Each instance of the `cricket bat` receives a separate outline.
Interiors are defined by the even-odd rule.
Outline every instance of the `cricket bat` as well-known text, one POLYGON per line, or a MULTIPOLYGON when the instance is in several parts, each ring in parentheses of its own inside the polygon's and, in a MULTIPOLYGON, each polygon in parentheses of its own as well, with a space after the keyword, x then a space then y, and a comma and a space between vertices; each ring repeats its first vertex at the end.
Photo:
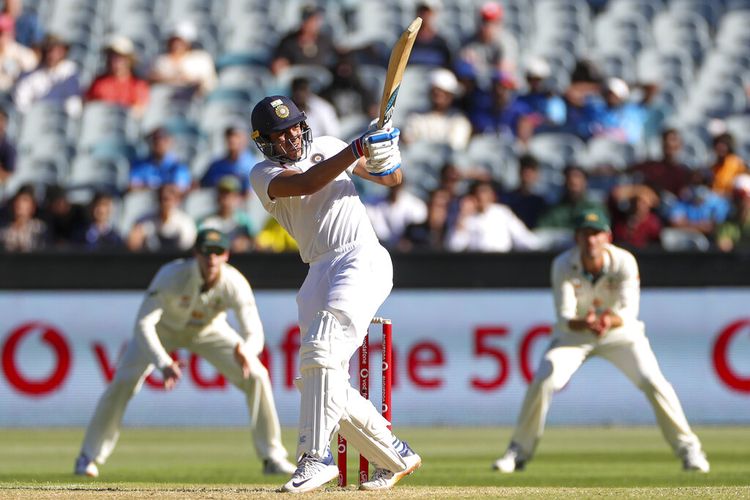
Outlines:
POLYGON ((385 123, 390 120, 393 114, 395 103, 403 76, 417 33, 421 26, 423 18, 417 17, 410 24, 402 34, 392 49, 389 60, 383 92, 380 105, 380 109, 378 121, 378 127, 382 128, 385 123))

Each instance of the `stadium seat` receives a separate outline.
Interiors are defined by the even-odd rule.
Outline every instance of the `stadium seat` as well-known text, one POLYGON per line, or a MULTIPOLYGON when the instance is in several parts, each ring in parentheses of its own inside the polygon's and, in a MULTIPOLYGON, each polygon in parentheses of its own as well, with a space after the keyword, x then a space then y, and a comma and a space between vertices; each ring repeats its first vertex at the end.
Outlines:
POLYGON ((216 195, 216 190, 213 188, 201 188, 188 193, 183 201, 183 209, 196 223, 202 219, 216 212, 217 208, 216 195))
POLYGON ((129 171, 129 164, 126 159, 114 157, 109 158, 84 155, 78 155, 73 162, 70 175, 65 185, 70 188, 82 188, 103 189, 115 193, 121 193, 128 187, 129 171))
POLYGON ((586 146, 583 140, 572 134, 564 133, 543 133, 532 136, 528 144, 529 152, 535 156, 540 162, 556 169, 562 169, 566 166, 572 164, 578 164, 584 157, 586 146))
POLYGON ((139 219, 147 214, 156 210, 158 206, 155 191, 147 190, 139 190, 126 193, 123 198, 122 209, 122 214, 120 218, 119 225, 120 232, 123 236, 127 236, 134 223, 139 219))
POLYGON ((566 228, 536 228, 531 231, 536 235, 540 242, 540 250, 555 251, 559 251, 568 248, 574 244, 574 231, 566 228))
POLYGON ((701 233, 694 230, 675 228, 663 228, 660 233, 660 239, 662 247, 668 251, 707 251, 710 247, 710 243, 707 237, 701 233))

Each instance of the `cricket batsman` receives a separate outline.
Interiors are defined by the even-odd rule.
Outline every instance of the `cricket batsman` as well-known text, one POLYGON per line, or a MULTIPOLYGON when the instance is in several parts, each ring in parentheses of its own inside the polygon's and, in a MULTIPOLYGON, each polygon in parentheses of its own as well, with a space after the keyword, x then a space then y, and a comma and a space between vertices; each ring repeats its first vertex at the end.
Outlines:
POLYGON ((557 320, 550 343, 525 396, 514 434, 505 455, 494 462, 493 469, 506 473, 521 470, 532 457, 544 429, 545 421, 553 393, 563 388, 580 366, 592 356, 600 356, 615 365, 643 392, 652 406, 663 435, 677 456, 682 459, 683 469, 691 471, 708 472, 710 467, 697 436, 692 432, 674 389, 662 374, 645 332, 645 326, 639 319, 640 282, 637 261, 631 253, 612 244, 610 227, 606 215, 597 209, 587 209, 576 217, 575 246, 558 256, 552 264, 551 276, 557 320))
POLYGON ((98 477, 98 465, 104 464, 116 445, 124 412, 129 401, 140 389, 146 377, 156 366, 161 372, 165 389, 172 390, 182 376, 180 365, 167 353, 178 348, 185 348, 209 361, 229 381, 245 393, 256 452, 263 461, 263 473, 291 475, 296 467, 286 459, 287 453, 283 445, 268 372, 258 358, 264 346, 264 333, 251 287, 243 275, 228 263, 230 243, 228 237, 220 231, 210 228, 199 231, 192 258, 175 260, 161 267, 149 286, 138 313, 133 336, 117 366, 114 378, 100 399, 86 431, 80 454, 75 463, 74 474, 98 477), (229 325, 226 318, 228 308, 234 311, 240 326, 239 334, 229 325))

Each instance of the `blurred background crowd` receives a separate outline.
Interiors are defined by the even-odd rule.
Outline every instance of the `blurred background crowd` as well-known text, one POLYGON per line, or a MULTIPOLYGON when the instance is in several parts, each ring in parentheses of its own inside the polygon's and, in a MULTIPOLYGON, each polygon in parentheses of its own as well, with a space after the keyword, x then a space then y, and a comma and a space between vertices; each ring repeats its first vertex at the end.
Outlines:
POLYGON ((580 209, 596 205, 611 214, 614 242, 635 249, 747 251, 750 247, 750 121, 750 0, 327 0, 311 1, 213 0, 0 0, 0 251, 184 251, 191 247, 199 227, 215 226, 232 235, 234 252, 296 251, 295 243, 263 210, 249 189, 248 172, 261 157, 249 137, 249 113, 256 101, 271 93, 289 94, 306 114, 313 133, 350 140, 362 133, 377 111, 391 45, 416 14, 424 18, 399 95, 394 122, 401 129, 405 184, 390 190, 362 182, 359 188, 379 237, 390 248, 402 251, 529 251, 561 248, 571 243, 573 214, 580 209))

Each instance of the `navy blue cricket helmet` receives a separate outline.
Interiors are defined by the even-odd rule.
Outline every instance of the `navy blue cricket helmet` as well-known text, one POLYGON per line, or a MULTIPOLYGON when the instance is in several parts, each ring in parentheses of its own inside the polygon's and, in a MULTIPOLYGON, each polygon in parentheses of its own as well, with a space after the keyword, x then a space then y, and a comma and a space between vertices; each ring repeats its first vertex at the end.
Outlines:
MULTIPOLYGON (((251 113, 252 137, 256 145, 267 159, 286 163, 299 161, 307 156, 312 139, 312 132, 306 122, 306 114, 300 110, 292 100, 285 96, 276 95, 266 97, 256 104, 251 113), (300 158, 293 158, 286 152, 276 152, 270 138, 271 133, 278 132, 300 123, 302 131, 302 154, 300 158)), ((294 147, 288 140, 287 147, 294 147)))

